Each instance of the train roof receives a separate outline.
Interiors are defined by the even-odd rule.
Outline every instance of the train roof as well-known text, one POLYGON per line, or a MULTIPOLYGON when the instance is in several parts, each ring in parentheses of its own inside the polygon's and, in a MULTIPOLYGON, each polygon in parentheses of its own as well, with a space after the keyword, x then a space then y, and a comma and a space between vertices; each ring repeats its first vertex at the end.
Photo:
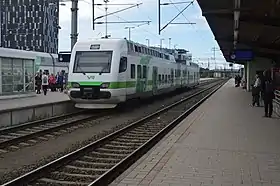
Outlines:
POLYGON ((77 45, 93 44, 94 41, 97 41, 103 43, 109 43, 116 44, 122 42, 129 42, 134 44, 135 45, 136 45, 152 49, 159 52, 170 55, 168 52, 158 49, 151 47, 148 46, 131 40, 127 40, 126 38, 98 38, 88 41, 82 41, 76 42, 79 44, 77 45))
POLYGON ((76 43, 76 46, 78 46, 82 47, 86 45, 86 46, 91 45, 96 43, 94 42, 97 42, 101 44, 109 44, 107 43, 114 44, 121 44, 122 42, 126 42, 131 43, 135 45, 140 47, 144 47, 158 52, 166 55, 170 56, 171 62, 176 62, 174 56, 170 54, 167 52, 149 47, 143 44, 138 43, 130 40, 128 40, 125 38, 97 38, 89 41, 80 41, 76 43))
POLYGON ((58 58, 58 55, 56 54, 52 54, 47 53, 39 52, 32 51, 22 50, 7 48, 0 47, 0 57, 14 58, 29 59, 36 59, 36 57, 47 57, 45 58, 52 57, 49 55, 51 55, 55 58, 58 58))
POLYGON ((90 45, 95 43, 95 42, 107 44, 108 43, 114 44, 118 44, 125 41, 125 39, 117 38, 98 38, 94 39, 85 41, 78 41, 76 44, 76 46, 90 45))

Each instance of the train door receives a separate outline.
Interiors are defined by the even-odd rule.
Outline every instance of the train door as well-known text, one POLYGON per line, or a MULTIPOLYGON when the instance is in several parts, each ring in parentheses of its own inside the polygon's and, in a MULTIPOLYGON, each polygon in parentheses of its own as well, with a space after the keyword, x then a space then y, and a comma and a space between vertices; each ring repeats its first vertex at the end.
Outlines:
POLYGON ((127 71, 127 57, 121 57, 120 61, 119 70, 118 79, 119 85, 118 83, 119 88, 123 88, 125 92, 124 93, 126 96, 127 92, 127 88, 126 88, 127 86, 126 85, 129 73, 125 72, 127 71))
POLYGON ((171 69, 171 86, 174 86, 174 69, 171 69))
POLYGON ((181 86, 181 66, 178 62, 177 65, 177 73, 176 84, 179 86, 181 86))
POLYGON ((137 65, 137 72, 136 87, 136 93, 138 93, 143 92, 143 88, 142 73, 142 67, 141 65, 137 65))
POLYGON ((152 90, 154 96, 155 94, 156 96, 157 92, 158 87, 157 86, 158 82, 157 84, 158 72, 158 67, 153 66, 152 79, 152 90))
POLYGON ((142 91, 145 92, 146 92, 148 85, 148 75, 149 67, 145 65, 142 66, 142 72, 143 70, 142 75, 142 82, 143 86, 142 91))
POLYGON ((190 81, 189 70, 187 70, 187 83, 189 87, 190 81))

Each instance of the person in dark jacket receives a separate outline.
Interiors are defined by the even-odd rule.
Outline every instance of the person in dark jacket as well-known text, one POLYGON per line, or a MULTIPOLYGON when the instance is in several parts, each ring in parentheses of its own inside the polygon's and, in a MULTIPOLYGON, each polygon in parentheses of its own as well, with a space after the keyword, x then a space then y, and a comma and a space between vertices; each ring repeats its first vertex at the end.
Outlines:
POLYGON ((272 71, 268 70, 264 72, 264 78, 262 82, 262 91, 264 103, 265 111, 265 116, 263 117, 271 117, 273 112, 273 100, 275 97, 274 90, 275 90, 273 82, 271 76, 271 72, 272 71))
POLYGON ((36 92, 36 94, 41 94, 42 79, 40 73, 37 73, 35 77, 36 92))
POLYGON ((57 78, 57 83, 58 87, 60 90, 60 92, 63 92, 63 84, 64 78, 61 72, 60 72, 57 78))

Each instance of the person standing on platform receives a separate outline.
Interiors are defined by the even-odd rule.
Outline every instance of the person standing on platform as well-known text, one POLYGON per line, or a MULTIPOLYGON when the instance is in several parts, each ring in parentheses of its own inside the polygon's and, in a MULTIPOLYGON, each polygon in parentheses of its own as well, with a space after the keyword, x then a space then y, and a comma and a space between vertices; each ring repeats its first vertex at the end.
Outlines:
POLYGON ((42 79, 42 88, 45 96, 47 94, 48 84, 48 75, 47 77, 46 72, 43 72, 42 79))
POLYGON ((41 77, 39 73, 37 73, 35 77, 36 92, 36 94, 41 94, 41 91, 42 81, 41 77))
POLYGON ((235 87, 237 87, 238 81, 238 77, 239 76, 235 75, 235 87))
POLYGON ((271 77, 271 73, 270 70, 268 70, 264 72, 264 80, 262 85, 263 97, 264 101, 265 113, 264 117, 271 117, 273 112, 273 99, 275 98, 275 94, 274 92, 275 88, 271 77))
POLYGON ((49 86, 51 90, 51 92, 54 92, 55 91, 55 87, 56 81, 55 77, 52 73, 49 78, 49 86))
POLYGON ((63 92, 63 77, 62 72, 60 72, 57 78, 57 83, 59 89, 60 87, 60 92, 63 92))
POLYGON ((261 84, 261 80, 258 74, 256 74, 255 82, 252 89, 252 94, 253 98, 252 105, 255 106, 255 103, 259 108, 260 104, 260 96, 261 84))

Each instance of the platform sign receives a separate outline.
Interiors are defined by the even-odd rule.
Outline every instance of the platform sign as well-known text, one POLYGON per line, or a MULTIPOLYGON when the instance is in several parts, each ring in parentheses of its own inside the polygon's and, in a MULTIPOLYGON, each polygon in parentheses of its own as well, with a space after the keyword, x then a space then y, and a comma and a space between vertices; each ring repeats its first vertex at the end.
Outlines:
POLYGON ((61 62, 70 62, 71 54, 72 53, 59 53, 58 56, 58 61, 61 62))
POLYGON ((252 61, 254 57, 253 51, 251 50, 235 50, 231 53, 230 58, 231 60, 236 61, 252 61))

